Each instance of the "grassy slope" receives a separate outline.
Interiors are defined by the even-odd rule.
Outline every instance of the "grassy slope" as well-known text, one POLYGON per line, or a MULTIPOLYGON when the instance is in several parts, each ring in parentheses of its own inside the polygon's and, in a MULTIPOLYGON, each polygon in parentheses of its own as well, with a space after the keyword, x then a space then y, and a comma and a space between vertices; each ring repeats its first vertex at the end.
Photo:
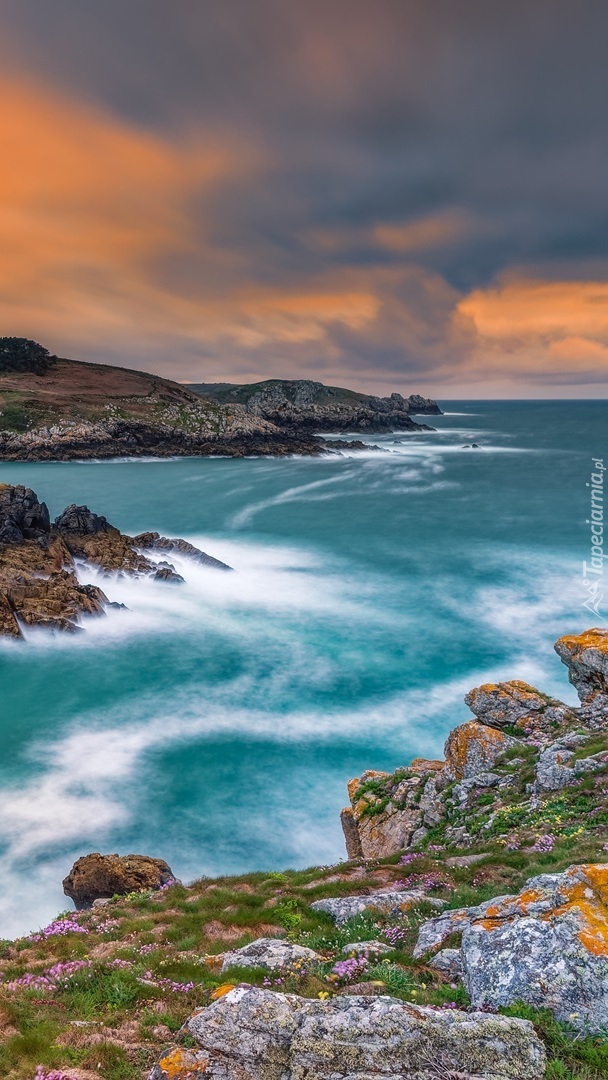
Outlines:
MULTIPOLYGON (((394 952, 382 962, 370 965, 358 978, 383 982, 386 992, 407 1001, 440 1005, 451 1002, 466 1007, 466 991, 410 956, 419 923, 432 912, 424 903, 400 921, 364 916, 337 930, 326 916, 311 911, 309 903, 322 897, 353 894, 361 889, 406 880, 406 885, 425 884, 455 907, 516 890, 533 874, 563 869, 571 863, 602 858, 600 836, 561 837, 551 853, 509 852, 496 839, 477 848, 487 855, 475 866, 447 869, 440 856, 423 852, 404 868, 397 857, 364 865, 364 874, 356 864, 198 881, 189 887, 175 885, 157 893, 118 898, 104 908, 78 915, 75 922, 87 931, 54 934, 39 941, 28 938, 2 944, 0 1003, 0 1074, 8 1080, 31 1080, 36 1066, 89 1069, 109 1080, 141 1080, 160 1051, 173 1041, 185 1041, 177 1032, 193 1008, 207 1004, 220 986, 242 980, 262 985, 267 977, 264 971, 234 970, 222 976, 212 956, 261 936, 283 936, 315 948, 324 957, 321 964, 271 978, 272 986, 310 996, 338 993, 343 984, 332 975, 332 966, 346 943, 384 937, 387 929, 398 926, 401 933, 394 952), (25 985, 9 986, 14 980, 39 976, 58 963, 85 961, 87 966, 65 976, 51 989, 25 985)), ((504 1011, 532 1019, 548 1045, 548 1078, 592 1080, 608 1075, 608 1041, 575 1036, 547 1014, 521 1006, 504 1011)))
POLYGON ((149 373, 104 365, 61 359, 44 375, 1 373, 0 378, 0 430, 22 431, 65 421, 93 421, 112 418, 144 420, 149 423, 161 422, 165 411, 217 410, 217 403, 206 402, 186 387, 149 373))

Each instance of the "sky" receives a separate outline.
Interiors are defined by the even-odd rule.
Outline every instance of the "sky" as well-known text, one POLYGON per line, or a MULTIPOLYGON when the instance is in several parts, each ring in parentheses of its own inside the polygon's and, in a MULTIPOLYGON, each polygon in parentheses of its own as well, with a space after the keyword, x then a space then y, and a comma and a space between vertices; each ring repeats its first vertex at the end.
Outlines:
POLYGON ((608 5, 602 0, 176 0, 0 0, 0 333, 34 337, 59 355, 155 371, 179 381, 252 381, 264 378, 310 378, 372 392, 424 393, 434 397, 605 397, 608 393, 608 5))

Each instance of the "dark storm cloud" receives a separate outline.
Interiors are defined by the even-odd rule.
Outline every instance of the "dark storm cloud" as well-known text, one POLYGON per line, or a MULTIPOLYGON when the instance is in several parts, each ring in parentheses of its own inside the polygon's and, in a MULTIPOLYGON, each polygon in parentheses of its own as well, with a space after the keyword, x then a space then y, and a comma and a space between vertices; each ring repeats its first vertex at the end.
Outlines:
MULTIPOLYGON (((149 222, 141 222, 137 260, 122 274, 120 250, 95 261, 90 307, 104 306, 109 329, 120 307, 116 338, 94 346, 95 356, 144 364, 151 357, 178 377, 319 372, 382 384, 407 373, 445 381, 478 377, 484 348, 502 360, 488 366, 496 377, 522 372, 512 357, 526 354, 531 376, 576 380, 583 356, 584 378, 604 378, 608 315, 575 332, 538 308, 553 294, 512 288, 512 280, 606 281, 608 250, 605 45, 608 11, 603 1, 530 0, 501 4, 480 0, 179 0, 105 0, 100 4, 81 0, 2 0, 1 66, 17 83, 25 77, 107 125, 179 158, 178 179, 165 181, 175 203, 174 242, 142 243, 149 222), (216 182, 187 183, 190 157, 209 148, 227 148, 216 182), (528 318, 512 338, 502 319, 485 316, 487 298, 507 311, 517 297, 528 318), (141 333, 147 305, 155 307, 152 330, 141 333), (116 262, 116 285, 107 283, 111 259, 116 262), (562 352, 548 355, 547 346, 555 337, 562 352)), ((49 332, 93 355, 87 334, 70 333, 69 289, 64 328, 49 322, 49 332)), ((122 198, 128 200, 130 169, 126 167, 122 198)), ((145 167, 130 182, 146 186, 145 167)), ((79 294, 79 326, 87 307, 79 294)))

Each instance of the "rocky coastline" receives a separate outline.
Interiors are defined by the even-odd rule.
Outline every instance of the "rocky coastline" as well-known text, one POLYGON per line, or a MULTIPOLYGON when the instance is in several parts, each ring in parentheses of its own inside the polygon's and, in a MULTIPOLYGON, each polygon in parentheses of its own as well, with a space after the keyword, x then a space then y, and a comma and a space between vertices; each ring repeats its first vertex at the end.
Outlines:
POLYGON ((184 579, 163 556, 177 553, 191 560, 218 570, 231 570, 228 566, 183 540, 162 537, 154 531, 131 537, 123 534, 103 517, 92 512, 85 506, 69 505, 52 523, 47 505, 39 500, 35 492, 21 485, 1 484, 0 489, 0 635, 20 639, 28 629, 37 628, 74 633, 82 629, 82 619, 87 616, 103 616, 108 608, 116 607, 99 585, 82 583, 83 566, 104 572, 110 582, 112 575, 150 576, 159 581, 181 585, 184 579))
POLYGON ((364 448, 357 440, 336 441, 323 438, 323 433, 369 433, 397 430, 433 430, 412 420, 414 412, 440 413, 437 403, 413 395, 407 400, 397 393, 383 399, 341 390, 302 380, 295 383, 281 382, 251 393, 241 387, 239 399, 229 396, 226 401, 145 372, 69 360, 50 355, 41 345, 28 339, 0 338, 0 461, 60 461, 152 456, 316 456, 364 448))
MULTIPOLYGON (((390 1077, 400 1080, 600 1080, 608 1065, 608 630, 561 637, 555 647, 581 702, 572 707, 518 680, 476 687, 465 698, 475 716, 450 732, 442 761, 418 759, 392 773, 368 772, 349 783, 350 806, 343 815, 349 860, 334 866, 180 883, 162 858, 92 854, 77 861, 63 883, 76 908, 44 929, 5 947, 0 962, 0 1013, 19 1039, 19 1018, 34 994, 38 1013, 53 1020, 53 1040, 38 1070, 39 1080, 89 1080, 94 1075, 145 1080, 366 1080, 390 1077)), ((19 1080, 29 1075, 19 1066, 6 1075, 19 1080)))

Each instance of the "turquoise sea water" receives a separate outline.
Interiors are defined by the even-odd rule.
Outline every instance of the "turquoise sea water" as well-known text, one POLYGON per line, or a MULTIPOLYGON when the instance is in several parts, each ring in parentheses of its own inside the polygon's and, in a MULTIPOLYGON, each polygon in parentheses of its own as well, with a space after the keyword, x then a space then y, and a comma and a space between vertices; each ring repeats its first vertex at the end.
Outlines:
POLYGON ((367 768, 393 769, 418 754, 439 756, 447 731, 468 717, 462 695, 481 681, 519 676, 572 702, 575 698, 551 646, 557 635, 595 623, 584 610, 581 565, 588 552, 586 524, 591 456, 606 456, 608 402, 452 402, 445 417, 431 418, 437 433, 372 437, 381 450, 324 459, 120 461, 105 463, 2 464, 1 480, 33 487, 55 515, 69 502, 86 503, 126 532, 156 529, 170 536, 184 536, 236 568, 232 575, 178 563, 188 583, 180 587, 146 581, 102 581, 105 591, 131 609, 89 622, 86 633, 74 638, 33 634, 29 642, 0 645, 2 689, 0 780, 0 937, 36 929, 66 905, 60 882, 75 857, 92 850, 150 853, 166 858, 180 877, 331 862, 344 855, 339 820, 347 780, 367 768))

